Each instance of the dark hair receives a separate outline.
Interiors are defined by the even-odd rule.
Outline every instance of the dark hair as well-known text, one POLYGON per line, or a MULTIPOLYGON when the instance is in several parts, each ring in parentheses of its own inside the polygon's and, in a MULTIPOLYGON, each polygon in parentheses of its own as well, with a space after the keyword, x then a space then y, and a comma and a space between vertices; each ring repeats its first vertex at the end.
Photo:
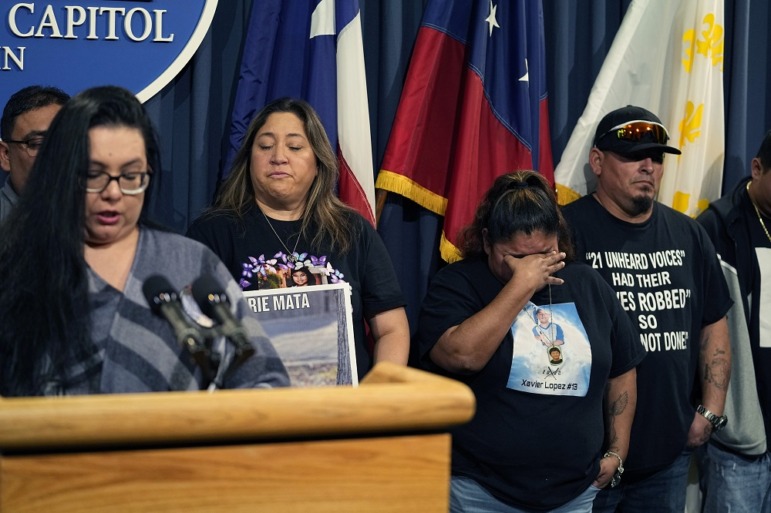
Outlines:
POLYGON ((0 137, 4 140, 12 139, 12 134, 16 120, 19 116, 29 111, 52 105, 64 105, 69 99, 69 95, 60 89, 47 86, 34 85, 23 88, 12 95, 7 102, 4 108, 0 122, 0 137))
POLYGON ((297 272, 302 273, 307 277, 310 279, 312 276, 312 274, 307 268, 303 267, 292 268, 290 274, 299 273, 297 272))
POLYGON ((518 233, 531 234, 537 231, 558 235, 560 250, 566 253, 568 259, 572 259, 573 251, 569 229, 557 204, 556 195, 542 175, 534 171, 525 170, 499 176, 486 193, 477 209, 472 223, 461 231, 459 247, 464 258, 484 255, 483 232, 487 230, 487 240, 489 244, 508 241, 518 233))
MULTIPOLYGON (((95 352, 89 333, 88 275, 84 258, 85 182, 89 167, 89 129, 98 126, 138 128, 144 140, 149 167, 156 176, 160 172, 158 143, 151 123, 143 107, 133 94, 122 88, 107 86, 89 89, 72 98, 54 118, 34 165, 26 188, 17 205, 0 228, 0 327, 0 395, 35 395, 40 393, 47 382, 61 379, 71 363, 95 352)), ((148 194, 154 183, 152 179, 144 200, 142 219, 148 203, 148 194)))
POLYGON ((249 125, 245 137, 235 158, 229 175, 223 183, 214 206, 207 214, 232 213, 241 218, 247 209, 255 204, 255 192, 251 181, 250 166, 252 147, 257 134, 267 121, 268 117, 275 113, 291 113, 297 116, 303 124, 306 135, 317 160, 318 172, 308 193, 301 229, 303 235, 310 233, 312 226, 314 235, 311 243, 315 250, 327 249, 321 247, 322 241, 327 240, 343 254, 352 247, 356 234, 355 224, 351 223, 352 210, 336 197, 335 191, 339 175, 338 162, 320 118, 311 105, 303 100, 285 97, 277 99, 267 104, 256 116, 249 125))
POLYGON ((763 169, 763 173, 767 172, 771 167, 771 130, 766 132, 766 133, 756 156, 760 161, 763 169))

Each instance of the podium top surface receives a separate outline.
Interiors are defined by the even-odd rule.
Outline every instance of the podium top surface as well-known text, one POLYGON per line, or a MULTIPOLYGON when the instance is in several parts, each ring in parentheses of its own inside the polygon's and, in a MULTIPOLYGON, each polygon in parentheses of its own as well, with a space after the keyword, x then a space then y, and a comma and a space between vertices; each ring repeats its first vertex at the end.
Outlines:
POLYGON ((446 430, 471 419, 475 409, 475 399, 470 389, 462 383, 418 370, 384 362, 376 365, 357 388, 345 387, 221 390, 214 392, 179 392, 77 396, 57 398, 0 398, 0 452, 17 452, 75 448, 124 448, 173 444, 188 445, 216 442, 223 443, 306 438, 446 430))

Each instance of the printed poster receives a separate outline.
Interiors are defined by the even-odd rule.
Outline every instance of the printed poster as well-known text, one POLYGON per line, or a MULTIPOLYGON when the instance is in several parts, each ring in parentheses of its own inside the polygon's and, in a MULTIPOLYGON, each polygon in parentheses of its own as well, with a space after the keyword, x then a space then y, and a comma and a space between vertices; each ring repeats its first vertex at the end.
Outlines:
POLYGON ((358 385, 352 318, 351 291, 349 283, 340 282, 309 287, 276 288, 242 292, 252 313, 259 320, 287 369, 293 387, 310 387, 344 385, 358 385))

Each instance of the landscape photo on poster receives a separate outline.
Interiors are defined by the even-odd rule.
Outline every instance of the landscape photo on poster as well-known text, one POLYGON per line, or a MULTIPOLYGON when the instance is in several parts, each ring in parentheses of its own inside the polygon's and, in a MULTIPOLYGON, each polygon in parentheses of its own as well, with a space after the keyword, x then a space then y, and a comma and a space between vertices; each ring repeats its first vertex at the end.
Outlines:
POLYGON ((341 282, 314 286, 255 290, 243 292, 252 314, 261 324, 287 369, 291 382, 291 386, 300 387, 347 385, 358 385, 353 329, 350 284, 341 282))

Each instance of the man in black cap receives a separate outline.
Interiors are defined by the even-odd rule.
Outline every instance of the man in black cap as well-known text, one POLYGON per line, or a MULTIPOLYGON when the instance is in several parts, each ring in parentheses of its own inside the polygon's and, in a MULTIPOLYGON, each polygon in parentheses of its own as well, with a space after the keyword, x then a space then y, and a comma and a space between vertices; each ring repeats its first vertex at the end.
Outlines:
MULTIPOLYGON (((619 463, 625 470, 619 485, 602 491, 595 500, 594 511, 657 512, 684 512, 688 470, 693 449, 707 441, 713 431, 725 426, 724 405, 730 374, 730 345, 725 315, 732 304, 714 247, 702 228, 692 219, 656 201, 665 153, 680 155, 680 150, 667 145, 669 134, 657 116, 641 107, 627 106, 610 112, 599 122, 588 161, 597 179, 596 191, 563 208, 573 231, 577 256, 597 269, 616 291, 618 299, 638 329, 647 356, 637 368, 638 399, 628 455, 619 455, 619 463)), ((612 422, 617 412, 606 412, 607 422, 612 422)))

